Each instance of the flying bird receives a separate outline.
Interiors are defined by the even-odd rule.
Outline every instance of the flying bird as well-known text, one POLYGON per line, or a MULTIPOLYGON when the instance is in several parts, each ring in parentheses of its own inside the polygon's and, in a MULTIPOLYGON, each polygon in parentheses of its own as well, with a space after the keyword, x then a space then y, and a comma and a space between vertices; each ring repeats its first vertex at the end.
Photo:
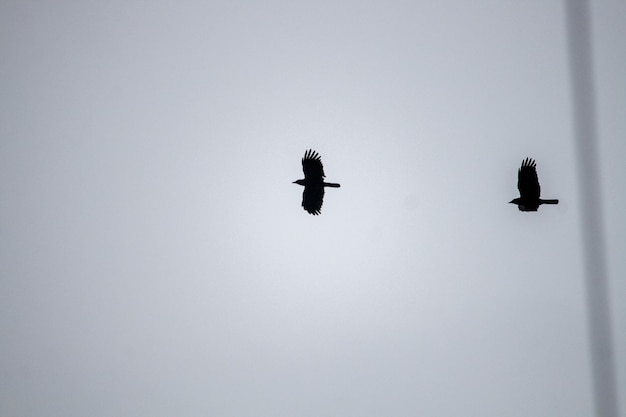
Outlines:
POLYGON ((320 156, 316 151, 309 149, 305 154, 302 161, 303 170, 305 178, 292 182, 301 185, 305 187, 303 192, 302 207, 309 213, 315 215, 319 215, 322 207, 325 187, 339 188, 341 184, 324 182, 325 176, 320 156))
POLYGON ((521 211, 537 211, 540 205, 545 204, 558 204, 558 199, 552 199, 544 200, 540 198, 540 186, 536 169, 536 164, 534 160, 530 158, 526 158, 523 162, 518 172, 518 189, 520 193, 520 197, 516 198, 509 202, 518 205, 518 209, 521 211))

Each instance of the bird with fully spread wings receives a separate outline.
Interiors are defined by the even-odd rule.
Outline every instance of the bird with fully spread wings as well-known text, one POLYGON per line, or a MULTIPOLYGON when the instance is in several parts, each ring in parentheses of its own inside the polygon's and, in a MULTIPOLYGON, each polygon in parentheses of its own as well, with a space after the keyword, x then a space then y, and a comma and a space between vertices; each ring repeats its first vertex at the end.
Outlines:
POLYGON ((518 189, 520 193, 520 197, 516 198, 509 202, 518 205, 518 209, 521 211, 537 211, 540 205, 545 204, 558 204, 558 199, 550 199, 544 200, 540 198, 540 186, 536 169, 536 164, 534 160, 527 157, 522 163, 521 167, 518 172, 518 189))
POLYGON ((322 207, 325 187, 339 188, 341 184, 324 182, 325 175, 321 158, 317 152, 310 149, 305 153, 302 161, 303 170, 305 178, 292 182, 301 185, 305 187, 303 192, 302 207, 309 213, 315 215, 319 215, 322 207))

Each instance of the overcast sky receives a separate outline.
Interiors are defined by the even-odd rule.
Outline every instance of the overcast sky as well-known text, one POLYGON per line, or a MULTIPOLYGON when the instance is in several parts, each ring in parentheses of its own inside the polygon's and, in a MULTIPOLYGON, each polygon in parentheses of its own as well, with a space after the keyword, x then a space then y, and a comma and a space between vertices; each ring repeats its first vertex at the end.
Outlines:
MULTIPOLYGON (((0 416, 17 416, 287 416, 588 417, 593 411, 588 343, 564 10, 563 1, 322 1, 177 1, 1 1, 0 12, 0 416), (321 154, 328 180, 342 185, 327 191, 321 216, 312 216, 301 209, 301 158, 309 147, 321 154), (543 198, 560 198, 560 204, 524 214, 507 201, 517 197, 517 171, 524 157, 536 158, 543 198)), ((592 25, 599 140, 619 396, 626 411, 626 223, 624 219, 626 166, 626 2, 593 1, 592 25)))

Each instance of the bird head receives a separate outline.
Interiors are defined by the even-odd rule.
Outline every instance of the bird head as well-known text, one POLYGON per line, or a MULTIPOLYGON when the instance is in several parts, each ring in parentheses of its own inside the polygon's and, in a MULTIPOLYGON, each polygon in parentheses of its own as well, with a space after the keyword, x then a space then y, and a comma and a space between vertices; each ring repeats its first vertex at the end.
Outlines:
POLYGON ((518 210, 521 211, 535 211, 537 210, 527 209, 526 207, 522 201, 521 202, 521 198, 516 198, 509 202, 510 203, 516 204, 518 206, 518 210))

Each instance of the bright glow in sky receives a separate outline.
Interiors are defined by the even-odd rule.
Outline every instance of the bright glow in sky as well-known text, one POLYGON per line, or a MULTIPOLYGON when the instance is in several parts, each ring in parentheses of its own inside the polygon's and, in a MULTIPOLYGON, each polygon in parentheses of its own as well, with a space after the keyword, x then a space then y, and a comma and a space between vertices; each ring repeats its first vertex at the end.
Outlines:
MULTIPOLYGON (((4 2, 0 11, 0 416, 12 416, 451 416, 590 416, 592 403, 564 10, 562 2, 360 1, 178 2, 4 2), (328 180, 342 185, 327 191, 321 216, 312 216, 301 210, 301 187, 290 183, 302 177, 300 159, 309 147, 321 154, 328 180), (544 206, 536 213, 520 213, 509 201, 517 196, 517 170, 526 156, 536 159, 543 198, 560 198, 559 206, 544 206)), ((608 257, 619 396, 626 411, 626 224, 623 217, 626 140, 626 4, 607 1, 592 4, 593 48, 608 257)))

